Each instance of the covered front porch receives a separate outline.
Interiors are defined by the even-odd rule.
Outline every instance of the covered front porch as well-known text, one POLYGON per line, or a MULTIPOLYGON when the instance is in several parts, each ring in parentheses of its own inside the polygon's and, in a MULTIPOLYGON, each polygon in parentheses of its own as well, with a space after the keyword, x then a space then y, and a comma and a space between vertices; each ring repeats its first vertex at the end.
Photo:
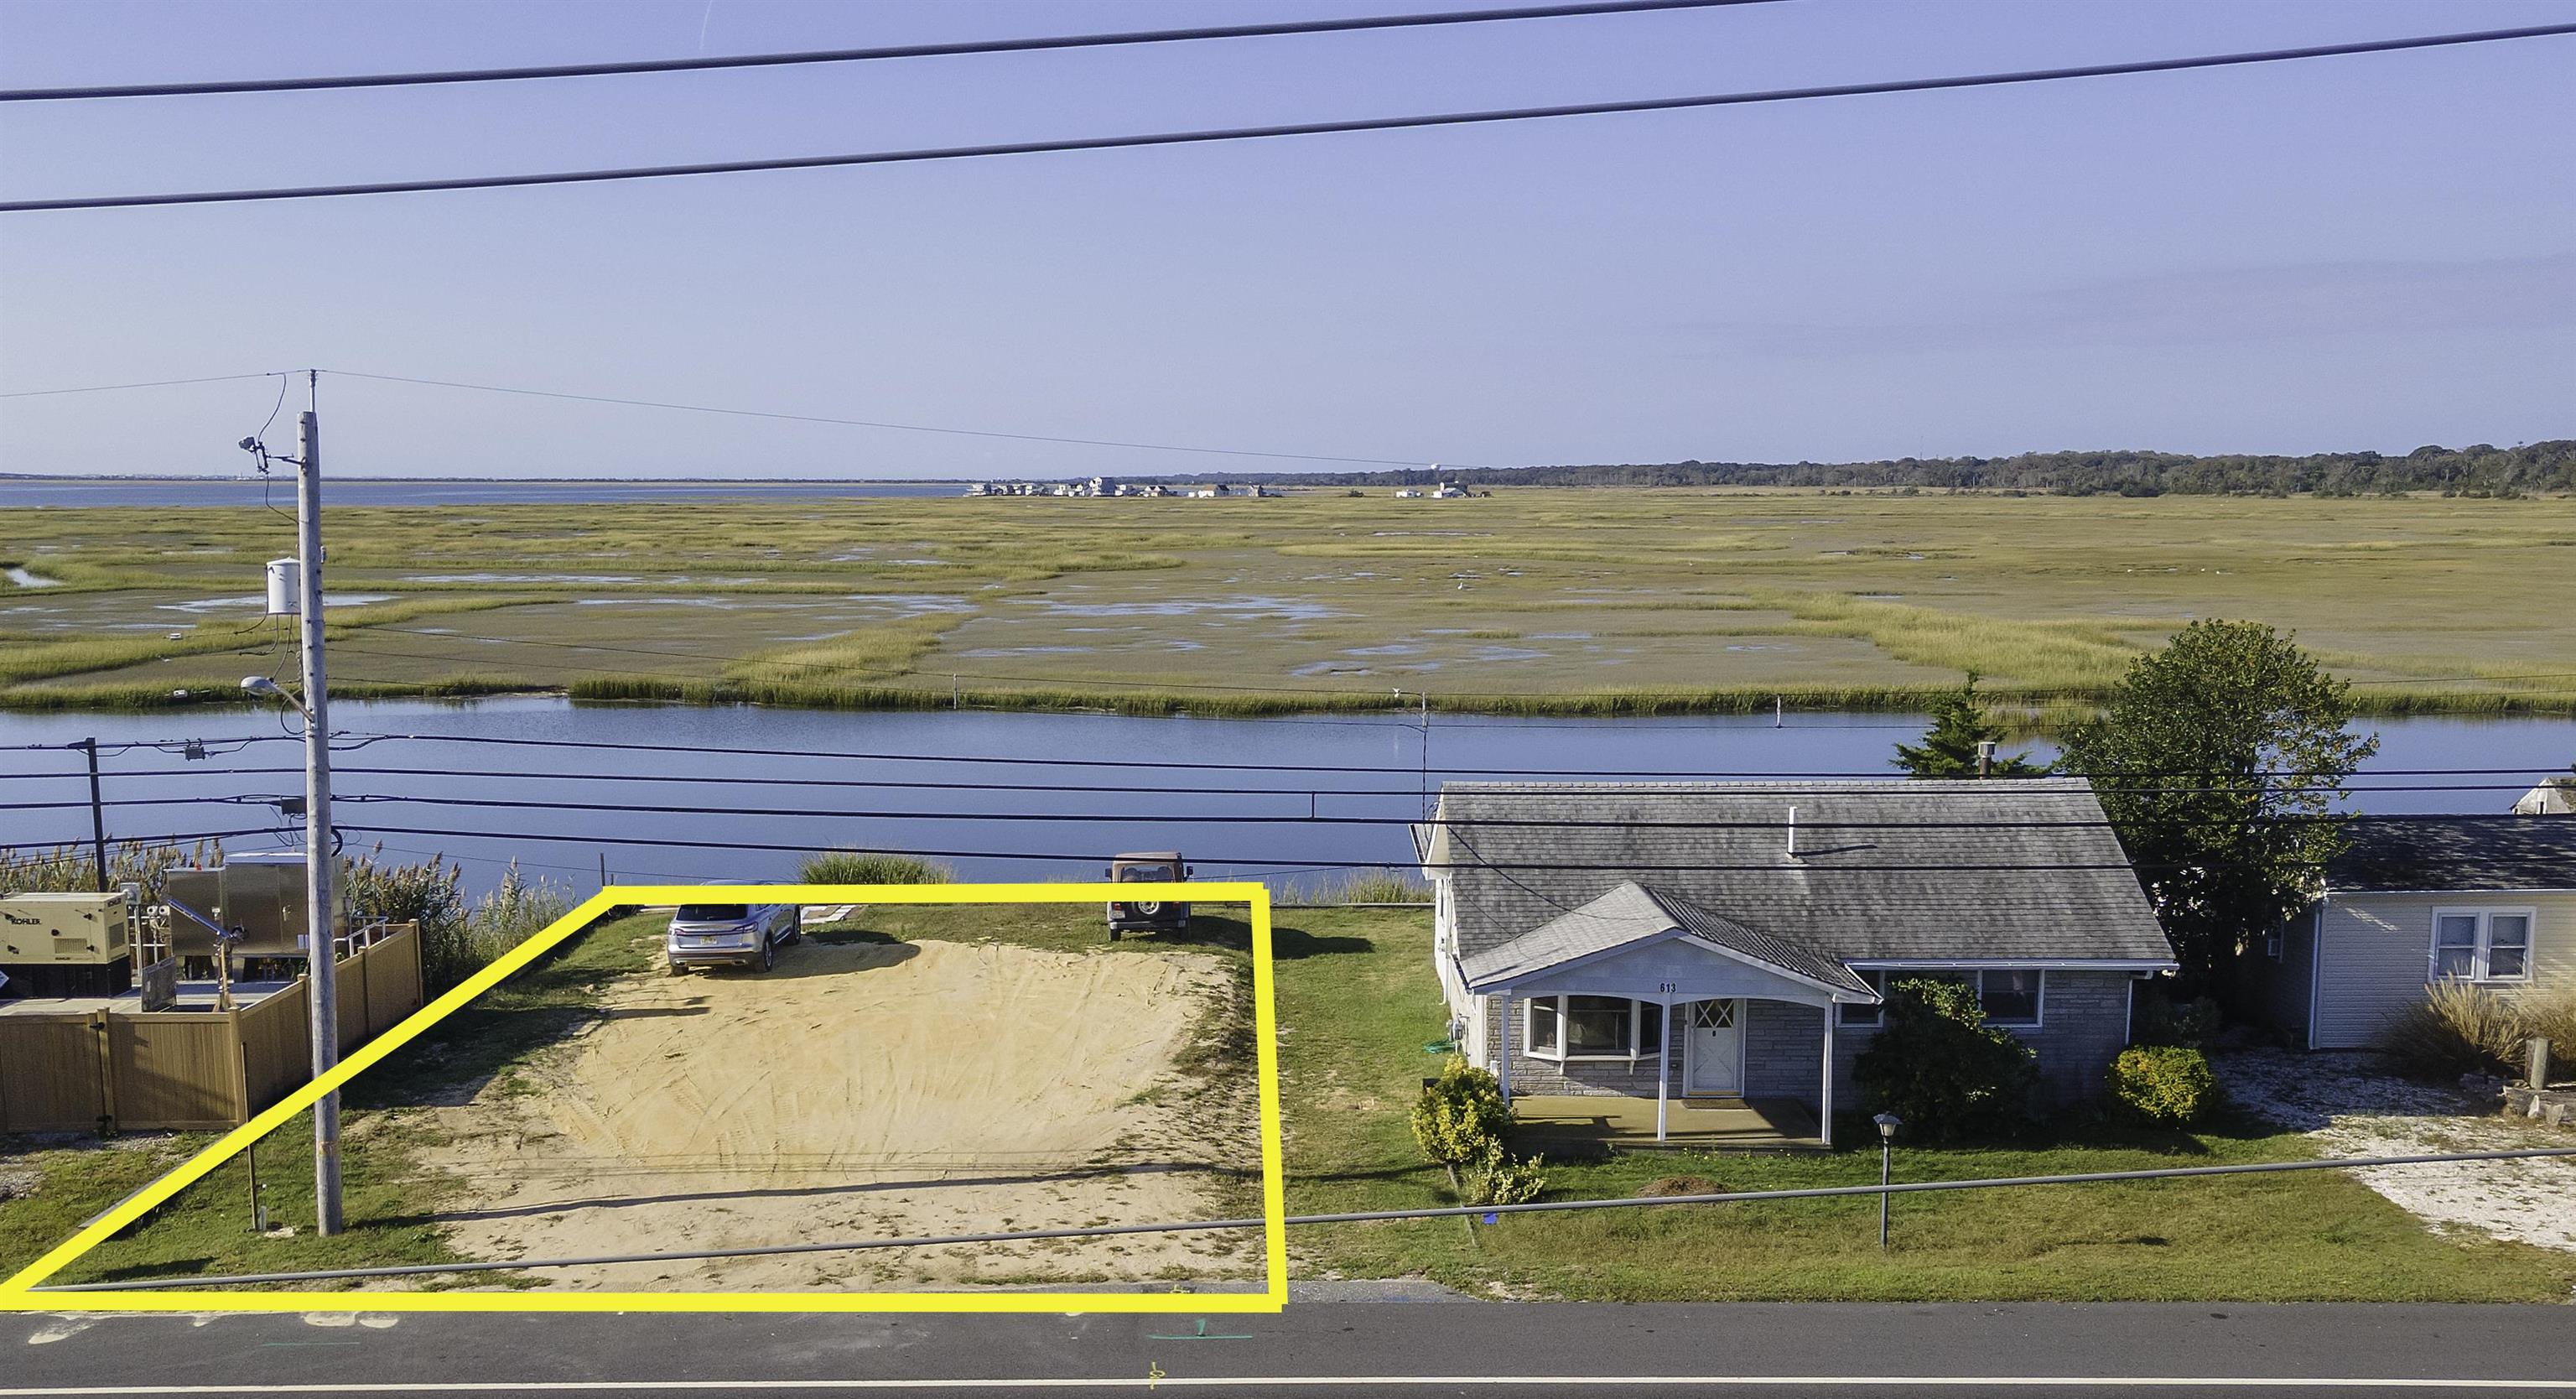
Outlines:
POLYGON ((1542 1138, 1579 1136, 1592 1141, 1760 1147, 1830 1146, 1835 1093, 1835 1030, 1840 1004, 1876 1002, 1871 985, 1838 961, 1755 930, 1670 894, 1629 882, 1525 935, 1461 961, 1460 980, 1476 1000, 1470 1029, 1523 1131, 1542 1138), (1748 1026, 1758 1017, 1777 1028, 1786 1022, 1761 1006, 1794 1007, 1816 1039, 1767 1054, 1761 1078, 1749 1074, 1748 1026))
POLYGON ((1517 1139, 1536 1147, 1596 1147, 1766 1151, 1775 1150, 1825 1150, 1828 1145, 1813 1109, 1792 1099, 1666 1099, 1659 1122, 1657 1100, 1639 1097, 1523 1094, 1512 1102, 1517 1139))

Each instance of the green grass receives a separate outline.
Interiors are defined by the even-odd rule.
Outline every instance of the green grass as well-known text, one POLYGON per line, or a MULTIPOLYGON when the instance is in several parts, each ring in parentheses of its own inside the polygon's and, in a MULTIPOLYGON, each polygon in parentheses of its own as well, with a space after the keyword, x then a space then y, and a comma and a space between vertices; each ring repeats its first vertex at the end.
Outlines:
MULTIPOLYGON (((1973 667, 1996 698, 2047 722, 2078 711, 2186 617, 2247 617, 2291 629, 2358 685, 2366 713, 2576 713, 2576 500, 2026 497, 1607 489, 1505 491, 1487 500, 1428 502, 1312 491, 1280 500, 869 499, 693 502, 680 532, 667 505, 358 507, 333 511, 334 588, 392 593, 394 601, 334 612, 335 682, 353 696, 559 690, 581 697, 865 708, 949 705, 1223 715, 1385 707, 1391 690, 1429 691, 1444 711, 1605 715, 1916 706, 1973 667)), ((281 657, 271 630, 246 611, 189 619, 178 642, 160 635, 171 603, 255 592, 256 561, 286 548, 284 522, 262 510, 22 511, 6 548, 64 586, 11 593, 23 612, 0 642, 0 707, 135 707, 218 694, 281 657)))
MULTIPOLYGON (((2322 1171, 2218 1179, 1964 1192, 1898 1198, 1893 1251, 1877 1250, 1875 1201, 1856 1199, 1620 1210, 1519 1217, 1470 1229, 1451 1219, 1299 1229, 1291 1239, 1297 1276, 1422 1276, 1483 1294, 1611 1300, 2215 1300, 2562 1301, 2576 1282, 2576 1258, 2531 1247, 2436 1234, 2344 1173, 2322 1171)), ((1445 1176, 1418 1155, 1405 1116, 1445 1020, 1428 963, 1429 916, 1408 910, 1282 910, 1275 933, 1289 1210, 1296 1213, 1454 1204, 1445 1176)), ((656 926, 632 917, 606 923, 362 1079, 352 1097, 348 1162, 353 1230, 339 1239, 256 1240, 246 1231, 237 1164, 181 1194, 151 1225, 84 1262, 81 1277, 127 1269, 231 1271, 448 1258, 427 1218, 444 1196, 407 1166, 413 1128, 402 1105, 433 1091, 504 1074, 584 1020, 602 984, 649 964, 656 926)), ((2293 1159, 2311 1155, 2299 1136, 2236 1119, 2191 1132, 2157 1132, 2075 1119, 2046 1139, 1900 1151, 1904 1179, 1964 1178, 2293 1159)), ((864 910, 821 940, 997 940, 1054 950, 1152 956, 1179 945, 1220 956, 1249 980, 1248 929, 1215 909, 1187 934, 1106 942, 1091 906, 1012 909, 893 906, 864 910)), ((1550 1165, 1548 1198, 1628 1198, 1683 1177, 1691 1189, 1760 1190, 1872 1182, 1877 1155, 1865 1147, 1822 1154, 1627 1153, 1550 1165)), ((0 1203, 0 1269, 18 1266, 185 1152, 193 1138, 120 1150, 43 1150, 30 1157, 46 1179, 34 1196, 0 1203)), ((1249 1071, 1250 1019, 1237 1012, 1203 1023, 1187 1064, 1221 1085, 1249 1071)), ((290 1125, 264 1155, 272 1208, 288 1220, 309 1217, 299 1153, 305 1128, 290 1125)))

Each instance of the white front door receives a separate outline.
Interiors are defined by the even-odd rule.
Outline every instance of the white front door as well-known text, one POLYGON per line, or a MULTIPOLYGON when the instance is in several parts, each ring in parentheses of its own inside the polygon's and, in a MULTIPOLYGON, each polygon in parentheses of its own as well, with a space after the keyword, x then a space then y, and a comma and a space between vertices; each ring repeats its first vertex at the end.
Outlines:
POLYGON ((1742 1001, 1735 999, 1697 1001, 1687 1004, 1687 1031, 1684 1038, 1684 1093, 1694 1095, 1734 1095, 1743 1092, 1743 1052, 1742 1001))

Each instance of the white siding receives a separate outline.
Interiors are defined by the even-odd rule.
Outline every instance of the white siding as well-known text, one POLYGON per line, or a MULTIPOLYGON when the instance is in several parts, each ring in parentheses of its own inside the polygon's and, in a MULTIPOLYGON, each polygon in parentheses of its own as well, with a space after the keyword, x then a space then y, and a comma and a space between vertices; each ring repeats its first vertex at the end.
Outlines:
POLYGON ((2327 900, 2320 927, 2313 1049, 2369 1048, 2375 1044, 2389 1019, 2419 999, 2428 983, 2434 910, 2534 909, 2531 983, 2483 983, 2509 995, 2521 987, 2576 984, 2576 893, 2417 894, 2338 893, 2327 900))

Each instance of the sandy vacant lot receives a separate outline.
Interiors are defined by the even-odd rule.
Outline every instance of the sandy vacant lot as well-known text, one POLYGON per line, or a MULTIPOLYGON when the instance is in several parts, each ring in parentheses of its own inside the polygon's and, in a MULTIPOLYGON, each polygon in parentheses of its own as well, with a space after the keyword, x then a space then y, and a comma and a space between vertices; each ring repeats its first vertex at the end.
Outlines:
MULTIPOLYGON (((1071 954, 989 943, 807 943, 786 948, 774 973, 634 977, 609 994, 602 1017, 513 1083, 500 1078, 462 1105, 434 1109, 444 1144, 424 1159, 468 1186, 470 1202, 441 1212, 460 1252, 488 1259, 560 1257, 1219 1217, 1243 1213, 1259 1169, 1253 1082, 1207 1084, 1173 1067, 1232 984, 1217 958, 1181 952, 1071 954)), ((543 1273, 558 1288, 840 1288, 1258 1276, 1258 1236, 1227 1233, 596 1267, 543 1273)))

